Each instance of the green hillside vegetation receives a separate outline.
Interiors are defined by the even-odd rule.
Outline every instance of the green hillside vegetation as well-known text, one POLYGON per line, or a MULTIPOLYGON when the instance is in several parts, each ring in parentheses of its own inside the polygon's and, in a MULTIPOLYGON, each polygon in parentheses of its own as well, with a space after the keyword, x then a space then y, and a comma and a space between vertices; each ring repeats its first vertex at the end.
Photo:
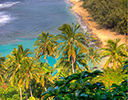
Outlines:
POLYGON ((104 48, 98 49, 89 46, 90 39, 89 41, 84 33, 78 31, 81 25, 68 24, 64 24, 57 29, 62 33, 55 36, 47 32, 47 33, 43 31, 38 37, 34 44, 35 52, 31 52, 28 48, 24 49, 22 45, 18 45, 18 47, 13 49, 13 51, 5 57, 0 56, 0 100, 93 100, 126 100, 128 95, 128 89, 127 85, 128 79, 127 80, 128 66, 128 49, 126 44, 122 44, 118 45, 120 39, 112 40, 107 40, 107 44, 104 48), (103 57, 107 57, 107 61, 105 62, 102 70, 96 70, 96 64, 100 64, 103 57), (48 56, 55 58, 57 62, 53 66, 49 66, 48 61, 48 56), (94 66, 88 66, 90 61, 94 66), (44 60, 44 62, 41 61, 44 60))
POLYGON ((87 9, 92 16, 97 22, 98 23, 104 27, 107 28, 111 28, 115 30, 116 32, 121 33, 127 33, 127 21, 128 23, 127 14, 128 14, 127 7, 127 0, 81 0, 85 3, 83 3, 83 7, 87 9))

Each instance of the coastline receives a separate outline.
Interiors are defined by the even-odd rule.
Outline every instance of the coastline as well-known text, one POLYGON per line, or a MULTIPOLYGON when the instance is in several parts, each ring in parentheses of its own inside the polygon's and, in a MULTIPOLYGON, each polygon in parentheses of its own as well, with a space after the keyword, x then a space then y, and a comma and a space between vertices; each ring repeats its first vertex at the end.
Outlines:
POLYGON ((115 40, 114 39, 120 38, 121 40, 119 44, 126 43, 128 42, 128 36, 122 35, 115 32, 111 29, 100 28, 102 27, 94 21, 94 20, 88 12, 86 8, 85 10, 82 6, 83 2, 79 0, 70 0, 66 2, 70 2, 72 7, 71 10, 75 13, 79 15, 77 16, 80 16, 82 20, 87 26, 88 28, 87 33, 93 35, 91 36, 97 37, 99 42, 100 42, 100 47, 104 47, 106 45, 106 41, 109 39, 115 40))
MULTIPOLYGON (((77 19, 82 28, 84 32, 88 32, 89 29, 85 22, 84 22, 82 18, 74 9, 70 9, 71 11, 71 13, 73 13, 77 19)), ((69 1, 71 0, 67 0, 67 3, 72 7, 75 5, 71 2, 69 1)))

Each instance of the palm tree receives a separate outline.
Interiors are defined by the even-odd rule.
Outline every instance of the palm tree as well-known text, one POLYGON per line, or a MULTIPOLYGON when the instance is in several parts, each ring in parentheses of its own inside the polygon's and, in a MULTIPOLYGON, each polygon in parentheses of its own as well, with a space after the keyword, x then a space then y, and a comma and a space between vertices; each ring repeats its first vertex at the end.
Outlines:
POLYGON ((4 80, 2 76, 5 74, 6 70, 6 69, 3 65, 4 60, 5 62, 5 57, 0 57, 0 81, 3 82, 4 82, 4 80))
POLYGON ((89 47, 89 51, 88 49, 89 53, 87 53, 85 59, 89 60, 88 61, 87 63, 89 63, 91 60, 91 64, 92 62, 95 67, 97 63, 98 65, 100 61, 101 62, 100 52, 99 54, 98 49, 95 50, 92 46, 90 49, 89 47))
POLYGON ((114 41, 109 39, 107 42, 106 48, 102 48, 103 51, 101 55, 103 56, 101 57, 108 57, 108 59, 105 64, 104 67, 105 68, 112 62, 114 70, 116 67, 116 66, 121 65, 121 61, 123 60, 123 57, 127 57, 127 51, 125 49, 125 44, 122 44, 118 45, 118 44, 120 40, 121 39, 117 39, 114 41))
POLYGON ((37 80, 37 83, 39 81, 38 76, 40 72, 40 70, 41 70, 38 62, 35 62, 36 58, 35 60, 33 56, 33 59, 23 59, 22 61, 22 65, 21 69, 22 69, 20 73, 22 74, 19 76, 19 80, 17 81, 22 82, 19 84, 25 84, 25 88, 28 89, 29 86, 30 88, 30 93, 32 98, 32 95, 31 82, 33 79, 37 80))
MULTIPOLYGON (((47 64, 49 63, 42 64, 44 63, 40 63, 41 69, 39 76, 40 78, 40 83, 42 86, 43 88, 44 86, 44 90, 47 91, 47 86, 49 83, 54 84, 54 76, 52 75, 53 71, 53 68, 52 67, 47 64)), ((49 96, 49 100, 52 100, 50 98, 49 96)))
POLYGON ((53 50, 53 46, 54 48, 56 43, 57 43, 55 39, 54 40, 54 35, 47 33, 46 34, 43 30, 42 33, 42 35, 41 33, 35 42, 34 47, 36 48, 35 51, 38 58, 39 58, 44 55, 44 58, 47 63, 47 55, 54 57, 55 55, 55 51, 53 50))
POLYGON ((77 24, 74 26, 73 22, 72 25, 68 24, 64 24, 57 29, 63 32, 60 32, 62 33, 58 35, 57 34, 56 39, 61 41, 60 42, 54 49, 57 50, 57 54, 56 57, 60 57, 58 56, 62 54, 63 57, 66 51, 68 54, 68 61, 72 61, 72 71, 74 74, 74 63, 76 58, 75 47, 77 47, 82 51, 83 51, 84 53, 88 51, 87 50, 86 46, 88 46, 87 44, 88 40, 86 39, 84 34, 80 32, 77 32, 78 28, 79 30, 80 25, 77 24))
MULTIPOLYGON (((62 56, 54 66, 54 69, 57 70, 57 74, 54 76, 58 76, 59 73, 59 75, 63 73, 64 76, 62 77, 67 77, 64 75, 68 75, 72 74, 70 73, 72 65, 70 64, 73 62, 69 61, 68 60, 68 54, 69 53, 65 52, 64 56, 62 56)), ((76 71, 80 72, 78 71, 84 71, 81 69, 84 69, 85 71, 85 69, 88 70, 89 70, 89 66, 88 68, 86 60, 85 58, 85 54, 81 51, 77 49, 79 48, 75 48, 75 51, 76 55, 75 53, 76 56, 74 64, 74 69, 75 73, 76 71)))
MULTIPOLYGON (((16 83, 17 83, 20 89, 20 99, 22 100, 22 92, 21 88, 22 84, 19 84, 23 82, 19 82, 18 79, 22 75, 21 71, 22 73, 22 69, 23 65, 22 67, 22 62, 24 59, 28 59, 31 58, 27 56, 30 54, 32 54, 31 50, 30 52, 29 49, 25 49, 25 51, 22 46, 23 45, 18 45, 18 49, 14 48, 14 50, 10 53, 12 54, 7 55, 7 59, 5 63, 6 63, 6 65, 8 68, 8 76, 10 77, 10 81, 12 86, 16 83)), ((25 66, 24 67, 25 69, 25 66)))
POLYGON ((42 84, 42 88, 43 86, 46 92, 47 88, 46 90, 46 81, 48 81, 52 83, 54 83, 54 76, 52 75, 53 71, 53 68, 52 67, 48 65, 48 63, 43 64, 43 63, 40 64, 41 68, 40 75, 39 74, 40 78, 40 83, 42 84))

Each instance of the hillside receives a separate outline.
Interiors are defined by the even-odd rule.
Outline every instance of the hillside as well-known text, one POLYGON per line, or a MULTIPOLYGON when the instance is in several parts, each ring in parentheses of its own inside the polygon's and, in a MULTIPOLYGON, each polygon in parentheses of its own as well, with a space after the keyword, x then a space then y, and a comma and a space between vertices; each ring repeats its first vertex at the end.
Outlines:
POLYGON ((127 16, 127 1, 125 0, 81 0, 84 2, 82 6, 87 9, 94 19, 94 20, 98 21, 96 22, 106 28, 114 29, 116 32, 121 33, 127 33, 127 21, 128 23, 127 16))

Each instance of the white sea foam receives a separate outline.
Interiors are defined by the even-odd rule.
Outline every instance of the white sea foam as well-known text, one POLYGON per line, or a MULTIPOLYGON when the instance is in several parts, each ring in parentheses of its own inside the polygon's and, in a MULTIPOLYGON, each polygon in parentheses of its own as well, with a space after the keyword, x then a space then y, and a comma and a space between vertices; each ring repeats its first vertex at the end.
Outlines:
POLYGON ((2 26, 6 24, 6 23, 10 23, 11 21, 15 19, 16 18, 11 17, 11 14, 10 14, 6 12, 0 12, 0 26, 2 26))
POLYGON ((8 8, 18 3, 21 3, 19 2, 6 2, 2 4, 0 4, 0 9, 7 8, 8 8))

